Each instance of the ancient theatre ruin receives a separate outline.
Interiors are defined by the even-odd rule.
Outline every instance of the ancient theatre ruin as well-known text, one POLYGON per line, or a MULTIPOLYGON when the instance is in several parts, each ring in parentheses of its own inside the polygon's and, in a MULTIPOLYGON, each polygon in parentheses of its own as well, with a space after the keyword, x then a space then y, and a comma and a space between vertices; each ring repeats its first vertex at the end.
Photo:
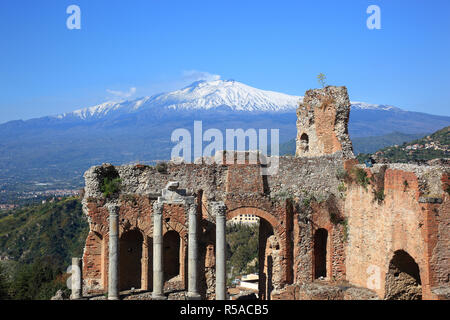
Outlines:
POLYGON ((245 214, 256 215, 260 220, 259 243, 259 299, 448 299, 450 295, 450 192, 449 167, 400 164, 375 164, 371 169, 358 164, 354 156, 347 128, 350 110, 350 101, 345 87, 328 86, 322 89, 308 90, 298 109, 296 156, 280 156, 278 173, 271 175, 260 175, 264 166, 261 162, 240 164, 227 160, 224 152, 222 164, 204 161, 176 164, 169 162, 166 171, 144 165, 115 166, 107 164, 90 168, 85 174, 83 209, 89 221, 90 228, 82 259, 82 292, 74 292, 74 297, 107 292, 109 299, 120 299, 120 292, 132 289, 151 292, 151 299, 166 299, 168 290, 174 288, 185 293, 180 299, 227 299, 225 243, 225 223, 234 217, 245 214), (102 183, 120 178, 120 189, 106 196, 102 190, 102 183))

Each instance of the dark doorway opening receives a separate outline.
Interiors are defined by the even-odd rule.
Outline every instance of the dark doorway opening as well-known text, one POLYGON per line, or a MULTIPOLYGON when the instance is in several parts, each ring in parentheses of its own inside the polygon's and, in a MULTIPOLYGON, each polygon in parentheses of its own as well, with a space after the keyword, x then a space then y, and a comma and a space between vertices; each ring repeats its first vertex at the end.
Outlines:
POLYGON ((119 277, 121 290, 128 290, 132 288, 139 289, 141 288, 141 270, 142 248, 143 238, 141 233, 137 230, 125 232, 120 239, 120 272, 119 277))
POLYGON ((327 274, 327 249, 328 233, 326 229, 321 228, 315 232, 314 241, 314 279, 318 279, 318 278, 322 277, 326 278, 327 274))

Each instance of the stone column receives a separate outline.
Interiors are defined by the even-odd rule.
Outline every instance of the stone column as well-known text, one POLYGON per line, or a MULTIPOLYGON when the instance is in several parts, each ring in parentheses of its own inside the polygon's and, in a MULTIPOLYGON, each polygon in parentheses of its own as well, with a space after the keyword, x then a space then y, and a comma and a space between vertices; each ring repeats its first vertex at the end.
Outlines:
POLYGON ((107 207, 109 211, 109 259, 108 282, 108 300, 119 300, 119 235, 119 206, 115 205, 108 205, 107 207))
POLYGON ((81 258, 72 258, 72 263, 71 272, 72 270, 71 279, 71 299, 80 299, 82 296, 82 260, 81 258))
POLYGON ((164 295, 164 279, 163 256, 163 237, 162 224, 163 204, 159 202, 155 202, 153 206, 153 268, 153 286, 152 299, 157 300, 163 300, 167 298, 164 295))
POLYGON ((188 245, 188 287, 187 300, 200 300, 201 298, 198 292, 198 250, 197 227, 197 221, 198 217, 196 204, 191 204, 189 208, 189 222, 188 245))
POLYGON ((226 229, 226 207, 223 202, 217 202, 213 204, 213 213, 216 218, 216 300, 226 300, 226 229))

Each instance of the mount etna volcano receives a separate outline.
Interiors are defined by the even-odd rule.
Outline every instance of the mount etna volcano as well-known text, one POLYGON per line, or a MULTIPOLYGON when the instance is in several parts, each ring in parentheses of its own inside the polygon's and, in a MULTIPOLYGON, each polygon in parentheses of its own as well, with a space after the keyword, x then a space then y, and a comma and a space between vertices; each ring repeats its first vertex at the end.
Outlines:
MULTIPOLYGON (((33 185, 41 183, 80 185, 83 172, 91 166, 107 162, 118 164, 133 162, 148 163, 152 161, 169 159, 172 146, 171 137, 172 131, 178 128, 193 130, 193 120, 202 120, 204 129, 215 128, 222 130, 228 129, 280 129, 280 144, 296 136, 296 109, 302 97, 257 89, 233 80, 216 80, 214 81, 198 81, 180 90, 137 99, 132 101, 108 102, 69 113, 28 120, 11 121, 0 125, 0 188, 18 184, 33 185)), ((450 124, 450 117, 440 116, 406 111, 394 106, 352 102, 350 117, 349 132, 352 138, 384 135, 394 132, 400 132, 406 134, 430 133, 450 124)))

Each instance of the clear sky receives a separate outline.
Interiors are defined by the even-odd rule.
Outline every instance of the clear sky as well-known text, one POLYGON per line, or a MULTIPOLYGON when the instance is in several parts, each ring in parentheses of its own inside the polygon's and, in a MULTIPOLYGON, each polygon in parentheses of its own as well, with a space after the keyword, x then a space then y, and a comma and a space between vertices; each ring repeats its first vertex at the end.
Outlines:
POLYGON ((409 110, 450 116, 450 0, 332 0, 328 1, 202 0, 159 1, 143 0, 1 0, 0 5, 0 122, 16 119, 25 119, 71 111, 121 97, 133 98, 179 88, 201 78, 233 79, 258 88, 302 96, 307 89, 318 86, 316 75, 321 72, 327 76, 328 84, 348 86, 351 100, 393 105, 409 110), (68 5, 77 4, 81 10, 81 30, 69 30, 66 25, 68 5), (381 8, 381 30, 369 30, 366 25, 368 6, 375 4, 381 8))

